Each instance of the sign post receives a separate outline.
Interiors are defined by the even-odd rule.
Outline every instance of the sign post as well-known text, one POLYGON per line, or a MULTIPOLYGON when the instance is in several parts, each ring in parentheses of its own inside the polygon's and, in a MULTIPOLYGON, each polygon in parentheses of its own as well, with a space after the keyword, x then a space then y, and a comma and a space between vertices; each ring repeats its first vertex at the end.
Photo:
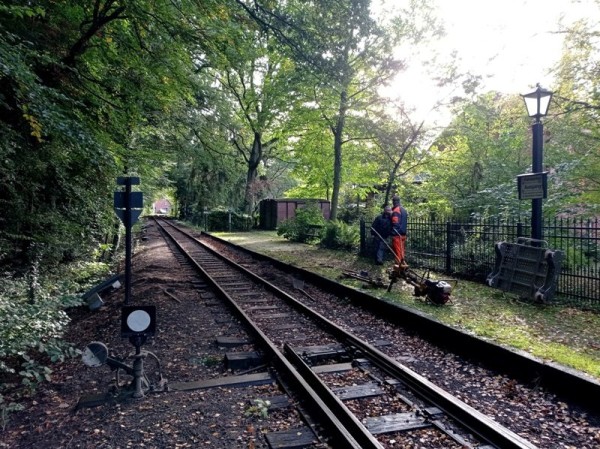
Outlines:
POLYGON ((143 192, 131 192, 131 186, 140 184, 140 177, 117 177, 117 184, 125 187, 125 191, 118 191, 114 192, 114 207, 117 215, 124 225, 126 231, 125 274, 125 304, 128 304, 131 296, 131 274, 132 244, 131 229, 134 223, 138 220, 143 208, 143 192))

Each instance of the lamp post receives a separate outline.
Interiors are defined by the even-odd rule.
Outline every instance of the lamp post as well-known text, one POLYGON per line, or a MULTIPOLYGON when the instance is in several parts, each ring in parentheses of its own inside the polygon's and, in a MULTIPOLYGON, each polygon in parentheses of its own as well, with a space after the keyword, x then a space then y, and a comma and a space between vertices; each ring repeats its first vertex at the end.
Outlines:
MULTIPOLYGON (((529 116, 535 118, 532 128, 532 173, 542 173, 543 169, 543 125, 540 118, 546 116, 553 93, 540 87, 539 82, 532 93, 522 94, 529 116)), ((531 239, 542 240, 542 198, 534 198, 532 202, 531 227, 531 239)))

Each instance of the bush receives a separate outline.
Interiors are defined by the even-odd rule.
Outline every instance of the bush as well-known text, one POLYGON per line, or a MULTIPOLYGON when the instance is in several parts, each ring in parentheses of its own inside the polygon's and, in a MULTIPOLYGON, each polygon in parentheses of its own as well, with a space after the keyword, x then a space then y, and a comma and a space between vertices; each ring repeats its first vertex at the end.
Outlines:
POLYGON ((68 282, 60 282, 40 274, 35 269, 27 277, 16 277, 8 273, 3 273, 0 285, 0 370, 0 426, 5 427, 10 413, 20 409, 19 398, 34 392, 39 384, 49 380, 52 372, 51 365, 79 355, 80 351, 64 340, 63 335, 70 320, 65 310, 74 307, 82 305, 83 301, 80 296, 69 292, 75 292, 105 276, 108 268, 105 264, 91 262, 74 264, 60 273, 59 279, 68 278, 68 282))
POLYGON ((337 219, 347 224, 359 224, 361 219, 369 223, 373 221, 374 217, 382 213, 382 208, 380 204, 370 203, 369 204, 357 206, 356 204, 348 204, 340 206, 338 209, 337 219))
POLYGON ((495 259, 495 252, 494 245, 489 242, 483 241, 479 235, 476 234, 472 235, 468 235, 460 242, 453 244, 452 249, 452 258, 454 259, 455 271, 459 271, 465 275, 472 277, 485 278, 490 272, 494 265, 495 259))
POLYGON ((22 378, 23 385, 28 386, 47 377, 45 373, 50 371, 35 361, 39 359, 45 359, 49 362, 63 361, 68 355, 73 355, 69 348, 60 339, 69 319, 65 311, 66 308, 81 304, 81 299, 71 295, 58 295, 53 297, 46 293, 39 293, 36 302, 30 302, 27 291, 28 287, 24 280, 4 279, 0 292, 0 320, 3 324, 0 328, 0 375, 18 373, 22 378))
POLYGON ((236 212, 231 212, 231 228, 230 230, 229 217, 229 211, 225 210, 215 209, 206 214, 203 218, 201 217, 192 222, 197 225, 204 227, 207 232, 226 232, 231 230, 232 232, 241 231, 249 231, 252 226, 252 217, 245 214, 239 214, 236 212))
POLYGON ((310 204, 305 207, 296 209, 296 214, 294 218, 285 221, 280 224, 277 230, 277 234, 289 240, 303 243, 321 240, 321 231, 326 223, 319 208, 316 204, 310 204))
POLYGON ((349 225, 340 221, 332 221, 327 223, 322 237, 320 243, 324 248, 337 249, 352 250, 358 247, 360 240, 359 230, 357 226, 349 225))

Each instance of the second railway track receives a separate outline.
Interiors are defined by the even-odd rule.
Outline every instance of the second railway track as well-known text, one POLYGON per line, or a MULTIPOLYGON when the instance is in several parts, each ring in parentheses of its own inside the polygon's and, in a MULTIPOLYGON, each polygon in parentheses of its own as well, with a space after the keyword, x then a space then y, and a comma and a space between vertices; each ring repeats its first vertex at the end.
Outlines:
MULTIPOLYGON (((402 447, 536 447, 540 432, 531 441, 497 422, 399 362, 394 341, 376 337, 377 327, 361 330, 359 326, 338 325, 312 308, 322 303, 305 290, 302 281, 261 262, 244 259, 244 264, 286 285, 286 292, 247 269, 228 260, 190 234, 164 222, 164 231, 198 268, 213 287, 254 330, 264 346, 267 357, 289 382, 305 390, 300 394, 313 403, 311 409, 323 421, 321 429, 330 434, 335 447, 385 447, 390 440, 402 447)), ((470 369, 474 374, 482 369, 472 365, 470 369)), ((338 303, 346 304, 345 298, 337 298, 338 303)), ((336 305, 329 312, 336 316, 336 305)), ((508 387, 519 388, 507 380, 508 387)))

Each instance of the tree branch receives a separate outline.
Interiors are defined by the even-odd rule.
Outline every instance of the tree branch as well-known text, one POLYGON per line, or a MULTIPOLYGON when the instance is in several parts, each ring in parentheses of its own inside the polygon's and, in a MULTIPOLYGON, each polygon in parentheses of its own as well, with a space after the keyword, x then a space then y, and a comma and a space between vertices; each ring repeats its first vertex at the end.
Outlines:
POLYGON ((116 0, 107 0, 103 7, 100 7, 101 3, 101 0, 96 0, 94 7, 93 19, 91 21, 89 27, 71 48, 66 56, 62 60, 63 64, 69 67, 73 67, 75 63, 76 58, 85 52, 89 45, 90 40, 108 23, 119 18, 126 8, 125 6, 118 7, 111 11, 112 7, 116 0))

